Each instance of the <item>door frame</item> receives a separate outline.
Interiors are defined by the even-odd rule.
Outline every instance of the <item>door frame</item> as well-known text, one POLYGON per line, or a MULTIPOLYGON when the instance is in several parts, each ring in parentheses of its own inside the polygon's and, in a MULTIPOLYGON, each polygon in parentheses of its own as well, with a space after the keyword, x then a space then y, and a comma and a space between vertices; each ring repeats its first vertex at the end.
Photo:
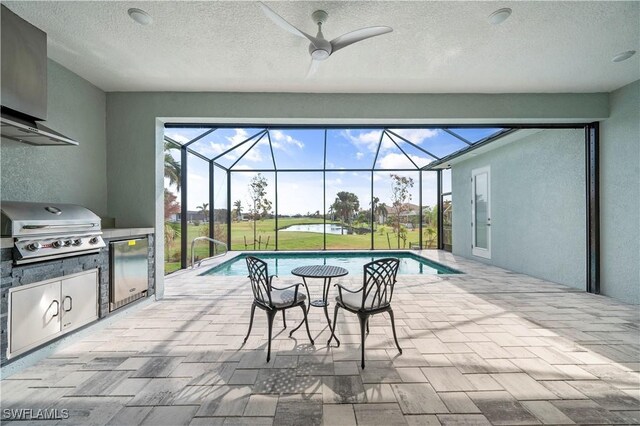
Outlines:
POLYGON ((490 166, 485 166, 480 168, 472 169, 471 174, 471 221, 472 243, 472 255, 482 257, 487 259, 491 259, 491 191, 490 166), (482 174, 487 174, 487 229, 487 248, 482 248, 476 247, 476 219, 475 214, 476 210, 475 206, 476 190, 476 177, 482 174))

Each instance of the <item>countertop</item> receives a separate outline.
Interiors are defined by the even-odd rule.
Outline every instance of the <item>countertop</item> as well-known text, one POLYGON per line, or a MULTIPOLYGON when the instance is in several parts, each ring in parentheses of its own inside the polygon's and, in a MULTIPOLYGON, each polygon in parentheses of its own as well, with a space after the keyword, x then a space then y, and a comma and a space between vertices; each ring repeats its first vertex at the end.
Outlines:
POLYGON ((102 228, 103 238, 111 239, 114 238, 123 238, 150 234, 154 234, 154 228, 150 227, 146 228, 102 228))
POLYGON ((9 237, 2 237, 4 238, 0 238, 0 249, 9 248, 13 247, 14 243, 13 244, 13 239, 9 237))
MULTIPOLYGON (((146 235, 150 234, 154 234, 154 228, 150 227, 146 228, 102 228, 103 238, 107 239, 122 238, 126 238, 130 237, 146 235)), ((0 248, 10 248, 14 246, 13 238, 8 237, 0 238, 0 248)))

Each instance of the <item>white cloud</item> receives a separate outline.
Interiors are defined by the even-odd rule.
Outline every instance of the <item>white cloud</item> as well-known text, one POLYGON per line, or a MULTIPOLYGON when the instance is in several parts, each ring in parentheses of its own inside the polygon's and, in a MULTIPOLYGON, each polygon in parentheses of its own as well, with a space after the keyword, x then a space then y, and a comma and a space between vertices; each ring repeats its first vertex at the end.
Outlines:
POLYGON ((189 182, 190 181, 196 180, 201 181, 208 180, 208 177, 203 176, 198 174, 190 173, 188 173, 187 177, 189 182))
POLYGON ((281 149, 285 150, 287 145, 292 145, 297 147, 301 150, 305 145, 300 141, 278 130, 273 130, 269 132, 272 138, 271 142, 274 149, 281 149))
POLYGON ((391 149, 395 149, 397 152, 397 148, 393 141, 387 136, 385 136, 382 140, 380 151, 380 154, 391 149))
MULTIPOLYGON (((380 159, 380 164, 381 168, 386 169, 411 169, 416 168, 407 157, 403 154, 390 153, 386 155, 380 159)), ((410 155, 411 159, 417 164, 419 165, 424 161, 421 157, 410 155)))
POLYGON ((239 165, 235 167, 234 166, 233 170, 252 170, 253 168, 247 165, 239 165))
POLYGON ((189 138, 181 134, 177 133, 166 133, 166 136, 174 140, 179 143, 183 144, 189 142, 189 138))
POLYGON ((356 154, 356 158, 357 160, 361 160, 364 156, 364 153, 360 152, 357 152, 356 154))
POLYGON ((343 131, 342 130, 341 135, 353 143, 356 148, 361 149, 366 149, 374 153, 377 149, 380 139, 381 130, 374 130, 367 132, 360 133, 356 135, 349 129, 347 129, 343 131))
MULTIPOLYGON (((249 150, 244 156, 243 159, 252 162, 259 162, 263 160, 263 159, 260 148, 259 147, 264 144, 266 144, 266 142, 261 141, 251 148, 249 150)), ((239 150, 241 150, 245 149, 244 145, 241 149, 240 147, 239 150)), ((253 142, 249 142, 250 145, 253 142)))
MULTIPOLYGON (((240 129, 234 129, 235 133, 233 135, 225 137, 228 143, 223 143, 209 142, 208 146, 204 147, 201 153, 206 156, 212 158, 233 147, 237 146, 244 141, 250 136, 245 129, 238 128, 240 129)), ((223 158, 228 161, 232 161, 238 158, 253 142, 249 141, 244 145, 227 153, 223 158)), ((259 162, 263 159, 260 151, 257 146, 263 143, 261 141, 243 157, 243 159, 252 162, 259 162)), ((238 170, 238 167, 233 168, 238 170)))
POLYGON ((323 200, 321 191, 314 190, 305 185, 305 182, 289 181, 279 181, 278 186, 279 195, 278 198, 278 210, 279 214, 292 215, 298 213, 303 214, 307 212, 323 211, 323 200))
POLYGON ((413 143, 418 144, 422 143, 426 139, 431 138, 436 136, 440 133, 440 129, 424 129, 418 128, 416 129, 390 129, 390 130, 408 140, 413 143))
POLYGON ((220 154, 224 151, 224 144, 210 142, 208 147, 205 148, 205 151, 209 151, 202 154, 206 155, 208 154, 211 156, 216 156, 220 154))
POLYGON ((234 128, 235 134, 233 135, 225 138, 230 142, 230 147, 233 146, 237 145, 247 139, 249 136, 245 129, 240 128, 236 128, 235 130, 234 128))
MULTIPOLYGON (((196 210, 197 206, 210 202, 208 194, 209 184, 208 176, 204 170, 198 170, 198 167, 194 167, 193 172, 188 173, 187 178, 187 197, 188 203, 187 205, 189 210, 196 210)), ((206 165, 204 169, 208 168, 206 165)))

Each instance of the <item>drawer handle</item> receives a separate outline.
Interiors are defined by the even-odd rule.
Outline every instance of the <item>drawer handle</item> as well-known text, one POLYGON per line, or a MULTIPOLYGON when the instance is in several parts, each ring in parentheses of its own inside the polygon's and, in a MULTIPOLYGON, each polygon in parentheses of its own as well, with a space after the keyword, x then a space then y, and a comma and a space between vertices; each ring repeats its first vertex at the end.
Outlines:
POLYGON ((54 303, 56 304, 56 313, 51 317, 55 317, 59 315, 60 313, 60 304, 58 300, 53 300, 50 306, 54 303))
POLYGON ((70 296, 65 296, 65 298, 63 302, 63 308, 65 312, 70 312, 72 309, 72 297, 70 296), (64 309, 65 304, 67 299, 69 299, 69 309, 64 309))

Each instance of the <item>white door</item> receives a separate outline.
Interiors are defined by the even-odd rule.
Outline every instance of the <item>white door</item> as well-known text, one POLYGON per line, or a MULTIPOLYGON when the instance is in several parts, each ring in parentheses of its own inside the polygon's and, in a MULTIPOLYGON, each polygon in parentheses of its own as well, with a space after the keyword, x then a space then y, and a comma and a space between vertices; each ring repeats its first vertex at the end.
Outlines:
POLYGON ((56 281, 10 291, 10 346, 9 351, 12 356, 34 347, 48 340, 60 332, 60 322, 61 314, 60 293, 61 281, 56 281))
POLYGON ((472 249, 472 254, 489 259, 491 258, 491 226, 490 181, 490 167, 483 167, 472 171, 472 249))
POLYGON ((97 268, 86 273, 62 280, 62 298, 61 302, 62 318, 62 328, 64 332, 74 329, 90 322, 98 318, 98 281, 97 268))

